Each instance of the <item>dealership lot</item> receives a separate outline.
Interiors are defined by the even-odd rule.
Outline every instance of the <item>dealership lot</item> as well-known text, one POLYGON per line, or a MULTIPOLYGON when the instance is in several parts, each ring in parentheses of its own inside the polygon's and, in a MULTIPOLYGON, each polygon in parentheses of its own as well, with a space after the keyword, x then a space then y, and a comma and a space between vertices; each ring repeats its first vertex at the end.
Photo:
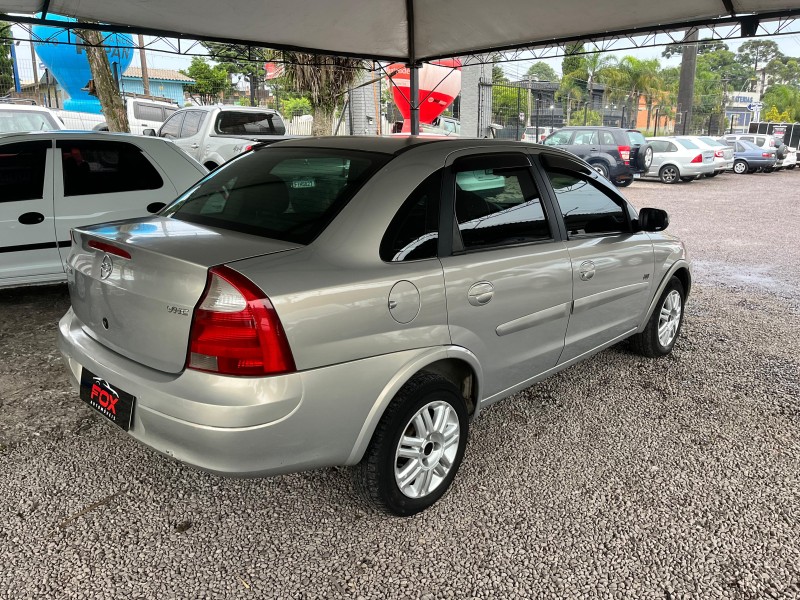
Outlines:
POLYGON ((800 337, 800 249, 795 226, 800 220, 796 194, 800 173, 783 172, 718 178, 672 185, 639 181, 623 191, 638 207, 651 206, 670 211, 673 232, 686 242, 694 262, 695 281, 681 338, 672 355, 656 362, 638 357, 621 345, 487 410, 471 429, 466 460, 449 494, 427 512, 406 520, 371 512, 353 495, 349 469, 333 469, 261 480, 227 480, 195 471, 154 454, 100 421, 69 387, 55 345, 56 323, 70 303, 64 287, 30 288, 0 293, 0 597, 116 597, 481 598, 542 597, 729 598, 800 597, 800 337))

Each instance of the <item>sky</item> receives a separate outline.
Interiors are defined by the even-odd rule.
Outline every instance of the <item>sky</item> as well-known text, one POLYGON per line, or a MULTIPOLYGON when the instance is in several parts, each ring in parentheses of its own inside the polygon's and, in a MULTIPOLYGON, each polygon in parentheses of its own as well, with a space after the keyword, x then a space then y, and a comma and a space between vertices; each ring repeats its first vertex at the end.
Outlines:
MULTIPOLYGON (((168 69, 179 70, 188 68, 192 56, 184 56, 151 50, 147 51, 148 66, 152 69, 168 69)), ((608 54, 619 56, 631 55, 641 59, 658 58, 663 66, 676 66, 680 64, 679 56, 668 60, 661 57, 664 46, 658 47, 616 51, 608 54)), ((787 55, 800 57, 800 33, 792 33, 783 35, 770 37, 760 37, 755 39, 770 39, 777 42, 782 52, 787 55)), ((28 42, 20 41, 16 48, 21 79, 26 82, 33 80, 30 46, 28 42)), ((512 80, 522 79, 534 60, 520 60, 512 62, 502 62, 501 66, 508 77, 512 80)), ((563 57, 544 60, 560 75, 563 57)), ((16 39, 27 38, 27 33, 20 26, 14 26, 13 31, 16 39)), ((734 53, 744 40, 725 40, 725 42, 734 53)), ((139 53, 136 51, 132 64, 135 68, 140 65, 139 53)), ((161 42, 154 45, 155 49, 169 49, 166 43, 161 42)), ((180 43, 185 47, 192 44, 184 40, 180 43)), ((145 35, 145 43, 149 44, 152 39, 145 35)), ((203 49, 198 45, 193 51, 199 52, 203 49)), ((701 30, 700 37, 706 37, 701 30)))

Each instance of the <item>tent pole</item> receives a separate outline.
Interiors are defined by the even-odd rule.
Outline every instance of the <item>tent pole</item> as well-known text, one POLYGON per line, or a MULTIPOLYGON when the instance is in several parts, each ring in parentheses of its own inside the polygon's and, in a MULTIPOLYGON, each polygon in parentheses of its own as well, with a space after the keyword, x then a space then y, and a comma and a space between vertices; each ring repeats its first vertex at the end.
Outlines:
POLYGON ((408 64, 409 70, 410 88, 409 101, 411 125, 410 131, 411 135, 419 135, 420 128, 419 115, 419 72, 420 66, 417 62, 416 58, 415 43, 415 31, 414 4, 413 0, 406 0, 406 6, 408 34, 408 48, 409 60, 408 64))

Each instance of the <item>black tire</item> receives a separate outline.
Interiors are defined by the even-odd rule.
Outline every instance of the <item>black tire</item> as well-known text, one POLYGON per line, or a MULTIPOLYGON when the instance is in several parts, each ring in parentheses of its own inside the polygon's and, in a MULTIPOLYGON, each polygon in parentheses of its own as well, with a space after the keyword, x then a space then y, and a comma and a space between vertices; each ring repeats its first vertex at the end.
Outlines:
MULTIPOLYGON (((430 507, 446 493, 461 463, 466 446, 468 431, 468 416, 465 402, 458 390, 451 382, 440 376, 429 372, 421 372, 406 383, 387 407, 373 435, 365 454, 356 471, 356 484, 365 500, 380 510, 400 516, 410 516, 430 507), (414 498, 403 493, 395 478, 395 468, 405 466, 397 463, 404 459, 408 465, 413 459, 396 458, 401 439, 407 429, 414 427, 416 436, 418 432, 411 419, 431 402, 445 402, 454 410, 458 423, 458 446, 448 471, 435 488, 422 497, 414 498)), ((435 441, 429 441, 420 447, 420 461, 438 451, 435 441)), ((429 472, 434 473, 436 467, 430 467, 429 472)))
POLYGON ((641 172, 646 173, 649 169, 652 163, 653 157, 653 150, 650 144, 643 144, 638 149, 635 167, 641 172))
POLYGON ((780 145, 776 150, 777 159, 780 160, 785 159, 788 153, 788 147, 785 145, 780 145))
POLYGON ((685 291, 683 285, 679 279, 673 276, 660 297, 644 330, 640 333, 635 334, 631 339, 631 344, 635 352, 651 358, 655 358, 667 355, 671 352, 679 336, 683 321, 685 302, 685 291), (673 292, 677 292, 680 298, 679 314, 676 316, 664 317, 669 323, 677 319, 678 323, 673 336, 667 344, 663 344, 659 338, 659 326, 662 320, 662 310, 668 297, 673 292))
POLYGON ((630 186, 633 182, 634 180, 635 179, 631 178, 630 179, 620 180, 614 181, 614 185, 621 188, 630 186))
POLYGON ((662 183, 669 184, 673 184, 680 179, 680 174, 679 170, 676 166, 672 165, 665 165, 660 168, 658 176, 662 183))
POLYGON ((718 171, 714 171, 713 173, 705 174, 705 177, 710 178, 716 177, 716 176, 720 174, 720 172, 718 171))
POLYGON ((747 162, 743 160, 737 160, 734 162, 733 169, 734 173, 739 174, 743 174, 749 172, 749 167, 747 162))
POLYGON ((591 167, 602 176, 608 180, 609 172, 608 168, 604 163, 600 162, 589 163, 591 167))
POLYGON ((680 180, 684 182, 691 182, 695 180, 697 178, 693 176, 692 177, 684 176, 685 177, 680 177, 680 180))
POLYGON ((771 173, 775 171, 775 168, 773 167, 766 167, 762 169, 764 173, 771 173))
POLYGON ((207 162, 203 165, 210 171, 212 171, 219 167, 218 166, 216 163, 212 162, 207 162))

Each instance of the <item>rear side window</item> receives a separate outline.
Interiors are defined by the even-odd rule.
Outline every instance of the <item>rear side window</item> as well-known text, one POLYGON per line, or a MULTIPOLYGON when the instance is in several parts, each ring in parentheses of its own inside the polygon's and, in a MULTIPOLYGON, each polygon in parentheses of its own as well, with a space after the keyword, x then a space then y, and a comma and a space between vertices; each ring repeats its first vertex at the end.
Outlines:
POLYGON ((155 105, 138 102, 134 104, 134 116, 138 119, 159 122, 165 121, 162 107, 155 105))
POLYGON ((684 148, 689 149, 699 149, 699 148, 696 144, 689 140, 685 139, 677 139, 676 142, 684 148))
POLYGON ((747 150, 745 146, 742 143, 736 142, 736 144, 735 148, 737 152, 746 152, 747 150))
POLYGON ((638 131, 627 131, 627 136, 629 141, 631 145, 642 145, 646 143, 646 139, 642 133, 638 131))
POLYGON ((612 146, 616 145, 613 135, 607 131, 600 131, 600 143, 603 145, 612 146))
POLYGON ((370 177, 390 159, 390 155, 332 149, 282 148, 263 148, 235 159, 206 178, 171 205, 161 214, 185 221, 262 236, 294 243, 307 244, 317 237, 370 177))
POLYGON ((158 189, 163 186, 163 181, 157 170, 135 145, 123 142, 87 141, 75 141, 63 140, 56 143, 61 156, 64 192, 64 196, 78 196, 158 189))
POLYGON ((575 133, 575 136, 573 144, 578 145, 596 145, 598 142, 598 133, 595 129, 594 131, 588 130, 580 130, 575 133))
POLYGON ((217 118, 216 127, 217 133, 231 135, 286 135, 285 126, 281 118, 275 113, 243 111, 221 111, 217 118))
POLYGON ((547 173, 556 196, 565 224, 570 239, 590 235, 605 235, 630 232, 630 224, 621 202, 616 201, 599 189, 594 187, 588 179, 584 179, 572 174, 547 169, 547 173))
POLYGON ((440 170, 430 176, 412 193, 392 220, 381 243, 380 250, 381 259, 387 262, 402 262, 437 257, 439 212, 442 178, 442 171, 440 170))
POLYGON ((544 145, 564 145, 569 144, 572 136, 573 131, 558 131, 553 134, 544 140, 544 145))
POLYGON ((48 141, 37 141, 0 145, 0 202, 8 202, 38 199, 43 198, 43 191, 47 150, 52 144, 48 141))
POLYGON ((455 212, 464 249, 485 249, 552 239, 550 229, 538 190, 532 178, 529 166, 523 163, 528 159, 518 159, 512 155, 489 155, 472 157, 456 164, 455 212))

